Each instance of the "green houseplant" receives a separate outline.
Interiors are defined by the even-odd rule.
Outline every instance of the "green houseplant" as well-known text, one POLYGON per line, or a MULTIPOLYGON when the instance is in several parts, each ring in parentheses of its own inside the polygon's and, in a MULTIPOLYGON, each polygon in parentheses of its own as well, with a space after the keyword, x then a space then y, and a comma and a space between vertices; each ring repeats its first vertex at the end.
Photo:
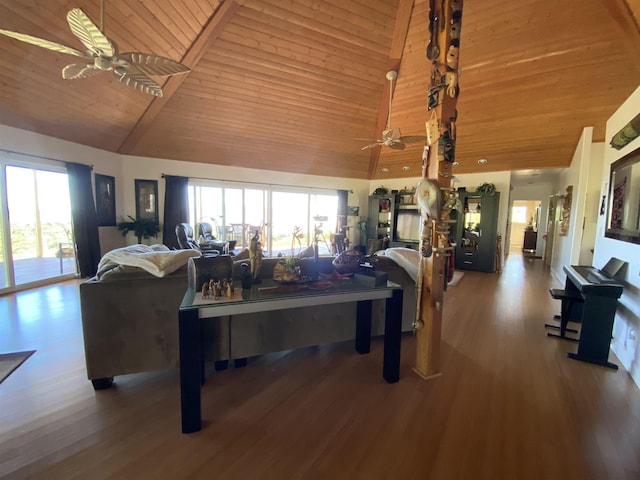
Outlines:
POLYGON ((136 236, 138 240, 138 243, 142 243, 142 238, 147 239, 153 237, 157 238, 160 229, 158 223, 151 219, 135 219, 128 215, 129 221, 123 221, 118 224, 118 230, 122 230, 122 236, 126 236, 129 232, 133 232, 136 236))
POLYGON ((482 194, 483 195, 492 195, 495 193, 496 189, 495 185, 492 183, 486 183, 486 182, 476 188, 476 191, 482 194))

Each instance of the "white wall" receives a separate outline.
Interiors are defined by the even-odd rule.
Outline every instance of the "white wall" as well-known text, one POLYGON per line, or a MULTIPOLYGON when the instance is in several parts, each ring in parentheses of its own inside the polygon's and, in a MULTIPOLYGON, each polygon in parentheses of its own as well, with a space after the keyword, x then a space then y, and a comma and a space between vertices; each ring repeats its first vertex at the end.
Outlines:
POLYGON ((601 189, 601 174, 604 163, 604 143, 592 143, 591 147, 590 164, 588 172, 587 187, 584 205, 584 220, 578 261, 577 265, 593 265, 593 253, 595 246, 596 233, 601 201, 600 191, 601 189))
POLYGON ((569 168, 561 172, 559 183, 560 187, 556 193, 560 195, 566 195, 566 188, 571 185, 573 189, 569 227, 567 236, 560 236, 560 229, 556 225, 554 247, 551 265, 551 273, 563 286, 566 276, 562 269, 564 265, 577 265, 580 257, 580 251, 582 239, 582 231, 583 219, 586 206, 586 196, 590 164, 593 127, 585 127, 576 148, 569 168))
MULTIPOLYGON (((606 215, 598 217, 594 257, 594 265, 602 266, 612 255, 629 263, 624 276, 624 290, 619 302, 614 328, 611 347, 624 366, 630 373, 635 382, 640 386, 640 355, 638 347, 638 335, 640 331, 640 245, 630 243, 604 237, 606 215), (635 332, 635 340, 631 339, 635 332)), ((610 118, 607 123, 605 139, 610 139, 640 111, 640 86, 619 108, 610 118)), ((604 164, 601 176, 601 190, 600 197, 607 194, 610 164, 633 150, 640 148, 640 137, 636 139, 620 150, 615 150, 608 145, 604 146, 604 164)))

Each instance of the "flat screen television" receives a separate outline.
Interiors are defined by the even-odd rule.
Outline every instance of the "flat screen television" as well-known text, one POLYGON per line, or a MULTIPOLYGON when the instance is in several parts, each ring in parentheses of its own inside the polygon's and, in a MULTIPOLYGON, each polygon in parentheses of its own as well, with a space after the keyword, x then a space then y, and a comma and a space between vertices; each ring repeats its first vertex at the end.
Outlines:
POLYGON ((395 213, 394 218, 393 239, 391 240, 398 242, 420 242, 420 235, 421 217, 418 209, 398 209, 395 213))

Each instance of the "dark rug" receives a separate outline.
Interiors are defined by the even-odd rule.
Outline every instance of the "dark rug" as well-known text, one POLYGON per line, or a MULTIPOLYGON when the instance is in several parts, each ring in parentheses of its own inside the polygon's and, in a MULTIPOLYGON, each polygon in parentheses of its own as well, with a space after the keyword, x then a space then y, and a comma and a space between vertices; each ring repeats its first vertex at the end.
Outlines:
POLYGON ((26 360, 36 351, 32 350, 30 351, 18 352, 12 353, 0 354, 0 384, 14 371, 26 360))

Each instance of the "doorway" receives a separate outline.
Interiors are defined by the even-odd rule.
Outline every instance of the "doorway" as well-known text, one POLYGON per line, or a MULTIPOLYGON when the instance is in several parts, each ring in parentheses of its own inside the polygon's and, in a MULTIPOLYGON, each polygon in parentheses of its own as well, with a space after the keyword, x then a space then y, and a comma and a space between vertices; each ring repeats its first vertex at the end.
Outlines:
POLYGON ((538 236, 539 226, 541 219, 541 206, 542 202, 539 200, 515 200, 512 205, 510 218, 511 224, 509 240, 509 252, 520 252, 525 256, 541 258, 542 254, 541 242, 538 236))

